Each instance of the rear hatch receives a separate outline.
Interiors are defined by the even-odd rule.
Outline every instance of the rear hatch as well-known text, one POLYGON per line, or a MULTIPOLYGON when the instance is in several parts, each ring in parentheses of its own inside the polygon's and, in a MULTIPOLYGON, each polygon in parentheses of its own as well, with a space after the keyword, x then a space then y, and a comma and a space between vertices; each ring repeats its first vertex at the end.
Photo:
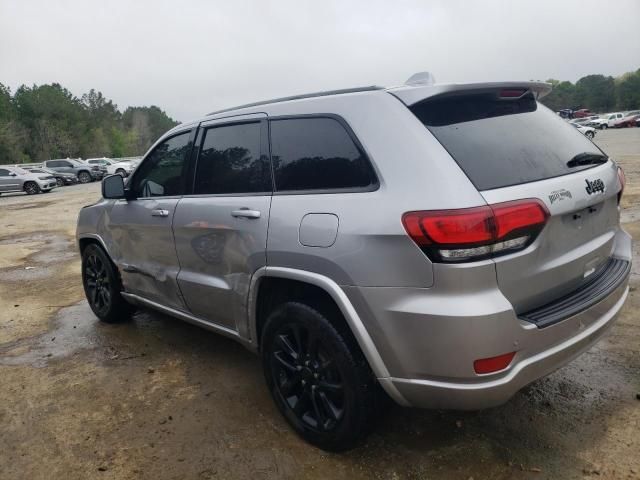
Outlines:
POLYGON ((616 165, 593 143, 547 108, 538 103, 532 90, 525 85, 521 88, 500 88, 444 93, 409 106, 412 111, 447 150, 478 190, 489 205, 521 199, 537 199, 543 202, 550 213, 545 226, 532 243, 522 250, 494 257, 499 288, 520 314, 548 303, 579 287, 585 280, 607 262, 611 254, 619 221, 617 194, 620 188, 616 165))

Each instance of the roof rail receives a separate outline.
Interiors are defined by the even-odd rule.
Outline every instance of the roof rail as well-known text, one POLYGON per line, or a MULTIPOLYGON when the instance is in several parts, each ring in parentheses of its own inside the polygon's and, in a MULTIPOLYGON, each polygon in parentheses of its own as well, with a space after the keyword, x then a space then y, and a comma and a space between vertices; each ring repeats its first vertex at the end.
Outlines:
POLYGON ((373 85, 371 86, 359 87, 343 89, 324 91, 278 98, 269 100, 246 104, 230 108, 228 108, 212 112, 206 115, 209 116, 214 115, 235 110, 269 104, 301 99, 318 97, 335 95, 379 90, 384 90, 385 87, 373 85))

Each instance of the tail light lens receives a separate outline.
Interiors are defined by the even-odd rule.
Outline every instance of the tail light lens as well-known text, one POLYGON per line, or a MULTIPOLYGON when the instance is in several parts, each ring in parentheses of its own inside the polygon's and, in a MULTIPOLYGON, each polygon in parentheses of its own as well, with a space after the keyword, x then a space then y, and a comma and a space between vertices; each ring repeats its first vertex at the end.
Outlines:
POLYGON ((626 178, 624 172, 622 168, 618 166, 617 168, 617 172, 621 187, 620 191, 618 192, 617 199, 618 204, 620 204, 621 199, 626 183, 626 178))
POLYGON ((549 216, 549 211, 539 199, 526 199, 466 209, 433 211, 417 211, 404 213, 402 220, 405 229, 414 242, 435 262, 459 262, 489 258, 523 249, 530 245, 544 227, 549 216))

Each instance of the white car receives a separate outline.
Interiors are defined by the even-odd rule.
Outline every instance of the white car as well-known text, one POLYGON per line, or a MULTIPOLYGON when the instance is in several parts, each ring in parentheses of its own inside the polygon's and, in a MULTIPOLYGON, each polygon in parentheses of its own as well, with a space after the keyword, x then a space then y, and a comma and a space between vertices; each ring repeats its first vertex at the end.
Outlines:
POLYGON ((609 118, 610 114, 603 114, 597 118, 589 122, 588 121, 588 126, 591 126, 597 129, 604 129, 608 128, 609 124, 609 118))
POLYGON ((119 174, 124 177, 126 177, 134 171, 136 164, 130 160, 118 162, 108 158, 103 157, 101 158, 95 158, 87 159, 85 163, 106 167, 106 173, 109 175, 115 174, 119 174))
POLYGON ((607 123, 606 124, 605 128, 613 127, 615 122, 619 121, 623 118, 625 114, 622 112, 614 112, 612 113, 606 114, 607 123))
POLYGON ((579 124, 572 123, 573 126, 584 135, 592 141, 595 136, 596 132, 595 128, 591 127, 587 127, 579 124))

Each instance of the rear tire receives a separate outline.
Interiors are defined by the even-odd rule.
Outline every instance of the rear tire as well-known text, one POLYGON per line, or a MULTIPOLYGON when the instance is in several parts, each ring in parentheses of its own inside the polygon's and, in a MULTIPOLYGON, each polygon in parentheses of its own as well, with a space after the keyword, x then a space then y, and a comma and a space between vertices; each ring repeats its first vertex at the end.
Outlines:
POLYGON ((84 184, 88 183, 92 181, 92 178, 89 172, 83 171, 82 171, 78 173, 78 176, 79 182, 84 184))
POLYGON ((40 193, 40 188, 37 183, 30 181, 25 183, 23 187, 25 192, 29 195, 33 195, 39 193, 40 193))
POLYGON ((286 302, 275 309, 266 320, 261 341, 261 349, 265 380, 277 407, 294 430, 306 441, 324 450, 331 451, 344 451, 355 447, 369 432, 374 423, 381 392, 365 358, 350 332, 341 332, 320 312, 303 303, 286 302))
POLYGON ((128 320, 134 311, 134 307, 127 303, 120 294, 122 290, 120 278, 116 268, 102 248, 95 244, 90 244, 82 251, 82 277, 85 294, 90 307, 99 320, 108 323, 113 323, 128 320))

